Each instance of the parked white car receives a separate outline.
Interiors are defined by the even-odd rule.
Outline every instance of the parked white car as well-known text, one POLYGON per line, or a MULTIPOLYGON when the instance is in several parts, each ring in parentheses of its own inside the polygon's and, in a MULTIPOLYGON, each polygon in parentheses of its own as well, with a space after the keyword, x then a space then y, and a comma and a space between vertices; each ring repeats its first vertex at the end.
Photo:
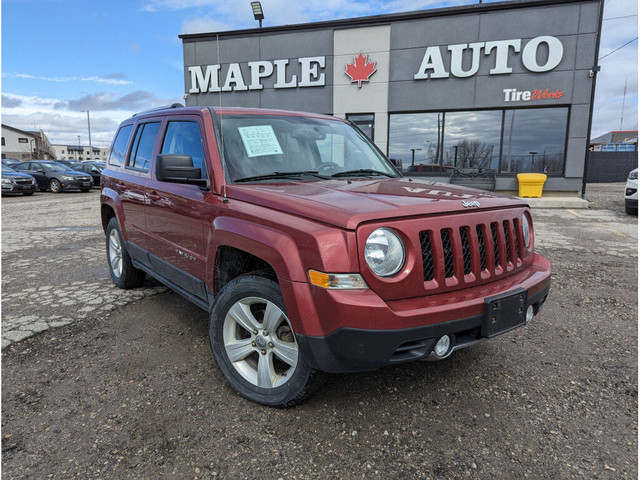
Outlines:
POLYGON ((627 181, 625 189, 625 209, 627 214, 637 215, 638 211, 638 167, 630 172, 627 181))

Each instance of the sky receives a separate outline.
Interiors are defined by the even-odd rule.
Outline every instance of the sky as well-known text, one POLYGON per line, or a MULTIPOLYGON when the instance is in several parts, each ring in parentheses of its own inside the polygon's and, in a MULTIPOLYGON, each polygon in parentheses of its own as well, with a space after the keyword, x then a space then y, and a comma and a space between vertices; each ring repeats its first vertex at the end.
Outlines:
MULTIPOLYGON (((88 145, 86 110, 90 111, 92 145, 108 147, 119 123, 138 111, 182 101, 184 90, 182 43, 178 34, 254 28, 258 25, 251 14, 250 1, 207 0, 1 0, 1 63, 2 123, 25 130, 44 130, 52 144, 77 144, 79 134, 82 145, 88 145)), ((636 0, 606 0, 600 54, 602 69, 597 78, 592 137, 620 128, 625 81, 627 85, 622 130, 638 130, 638 5, 636 0), (631 43, 618 51, 608 54, 633 39, 631 43)), ((304 2, 288 0, 262 0, 265 17, 263 27, 471 4, 478 0, 308 0, 304 2)))

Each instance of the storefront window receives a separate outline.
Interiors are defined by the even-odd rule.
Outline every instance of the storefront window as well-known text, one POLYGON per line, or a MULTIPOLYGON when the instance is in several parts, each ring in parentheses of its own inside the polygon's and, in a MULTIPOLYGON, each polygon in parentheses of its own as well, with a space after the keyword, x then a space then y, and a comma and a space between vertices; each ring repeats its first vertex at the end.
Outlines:
POLYGON ((357 126, 370 140, 374 141, 374 114, 347 114, 346 118, 357 126))
POLYGON ((564 165, 566 131, 567 127, 568 108, 540 108, 538 109, 527 109, 509 110, 505 111, 503 148, 500 172, 505 173, 535 172, 544 173, 562 173, 564 165))
POLYGON ((522 172, 538 172, 562 174, 564 168, 565 144, 567 130, 568 108, 536 108, 530 109, 491 110, 398 114, 391 114, 389 122, 389 158, 402 161, 402 172, 417 175, 447 174, 454 168, 484 168, 493 169, 500 173, 514 174, 522 172))
POLYGON ((442 168, 438 168, 440 161, 442 137, 442 128, 444 113, 417 113, 415 114, 396 114, 390 115, 389 132, 389 158, 402 161, 403 172, 420 173, 429 173, 439 169, 442 173, 442 168))
POLYGON ((447 112, 445 119, 444 152, 443 163, 457 168, 485 168, 498 169, 500 154, 500 141, 502 118, 502 111, 473 111, 469 112, 447 112))

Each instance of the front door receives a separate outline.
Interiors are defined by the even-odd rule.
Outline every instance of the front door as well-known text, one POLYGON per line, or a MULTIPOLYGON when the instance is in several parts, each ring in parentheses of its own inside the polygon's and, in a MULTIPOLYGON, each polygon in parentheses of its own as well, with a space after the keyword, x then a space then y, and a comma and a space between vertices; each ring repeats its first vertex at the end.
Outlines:
MULTIPOLYGON (((203 216, 204 198, 209 192, 195 185, 161 182, 152 174, 146 189, 147 201, 145 214, 151 254, 170 265, 157 265, 153 267, 168 268, 167 274, 171 274, 171 269, 176 268, 171 281, 205 299, 204 284, 206 264, 203 216)), ((201 120, 196 116, 181 116, 169 117, 159 150, 160 154, 178 154, 191 156, 194 166, 201 168, 202 178, 208 178, 207 163, 204 153, 201 120)))

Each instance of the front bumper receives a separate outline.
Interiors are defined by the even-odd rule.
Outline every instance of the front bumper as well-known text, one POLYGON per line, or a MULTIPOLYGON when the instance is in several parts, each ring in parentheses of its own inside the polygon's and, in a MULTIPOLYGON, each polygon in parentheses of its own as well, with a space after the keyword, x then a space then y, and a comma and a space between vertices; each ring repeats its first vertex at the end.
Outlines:
POLYGON ((2 184, 2 193, 14 193, 18 194, 33 192, 37 191, 37 183, 29 184, 20 184, 13 183, 9 184, 2 184))
POLYGON ((431 353, 438 339, 444 335, 450 335, 452 342, 452 351, 494 335, 487 333, 488 309, 488 299, 517 292, 526 292, 525 308, 532 305, 535 315, 541 309, 549 293, 551 271, 549 261, 537 255, 533 265, 513 275, 490 284, 450 293, 384 303, 375 295, 353 296, 359 300, 349 303, 348 295, 343 292, 315 291, 319 295, 326 294, 319 304, 317 297, 315 302, 319 317, 326 322, 352 323, 332 330, 327 335, 307 335, 296 333, 296 339, 306 359, 314 368, 331 373, 339 373, 372 370, 386 365, 427 358, 431 353))
POLYGON ((66 191, 67 190, 82 190, 91 189, 93 186, 93 180, 89 181, 85 181, 75 180, 69 181, 65 180, 61 181, 62 189, 66 191))

